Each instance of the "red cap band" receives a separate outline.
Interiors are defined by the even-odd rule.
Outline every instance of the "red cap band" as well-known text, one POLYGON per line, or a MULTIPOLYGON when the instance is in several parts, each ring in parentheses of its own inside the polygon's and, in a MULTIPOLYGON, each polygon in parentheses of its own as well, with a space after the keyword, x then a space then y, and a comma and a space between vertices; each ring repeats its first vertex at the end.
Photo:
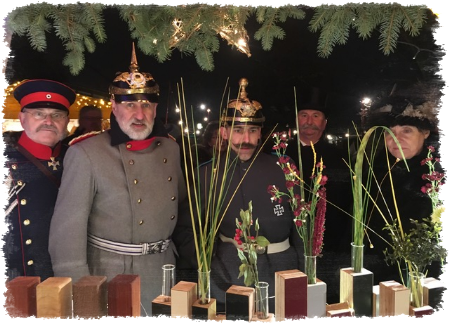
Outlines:
POLYGON ((45 92, 34 92, 36 93, 32 93, 25 96, 20 100, 20 104, 22 107, 35 102, 51 102, 58 103, 64 106, 69 110, 70 104, 66 97, 57 93, 45 92))

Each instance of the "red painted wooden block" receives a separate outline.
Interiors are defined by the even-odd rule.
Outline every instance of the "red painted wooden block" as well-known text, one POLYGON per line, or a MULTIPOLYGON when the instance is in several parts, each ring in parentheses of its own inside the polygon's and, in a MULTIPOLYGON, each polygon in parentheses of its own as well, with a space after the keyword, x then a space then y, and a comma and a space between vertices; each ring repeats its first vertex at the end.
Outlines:
POLYGON ((140 276, 136 275, 130 275, 120 274, 113 278, 108 285, 108 315, 116 317, 138 317, 141 315, 140 308, 140 282, 141 284, 140 276))
POLYGON ((6 283, 6 288, 5 297, 6 295, 5 307, 7 314, 13 317, 25 317, 36 316, 36 286, 41 282, 40 277, 22 276, 14 279, 6 283))

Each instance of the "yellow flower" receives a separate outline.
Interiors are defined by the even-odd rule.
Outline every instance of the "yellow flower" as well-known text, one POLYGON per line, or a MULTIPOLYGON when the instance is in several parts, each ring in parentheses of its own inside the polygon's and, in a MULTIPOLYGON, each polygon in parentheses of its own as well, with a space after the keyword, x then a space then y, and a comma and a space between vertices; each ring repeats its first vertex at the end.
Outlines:
POLYGON ((436 207, 432 214, 432 220, 433 222, 437 222, 442 224, 445 229, 449 228, 449 204, 443 204, 437 207, 436 207))

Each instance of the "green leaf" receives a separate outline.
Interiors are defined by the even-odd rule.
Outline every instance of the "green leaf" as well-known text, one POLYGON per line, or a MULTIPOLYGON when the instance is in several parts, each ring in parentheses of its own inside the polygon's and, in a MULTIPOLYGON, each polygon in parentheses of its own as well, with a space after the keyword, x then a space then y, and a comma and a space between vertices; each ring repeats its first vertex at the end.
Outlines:
POLYGON ((262 247, 266 247, 271 243, 263 236, 258 236, 256 239, 256 241, 257 245, 258 245, 262 247))

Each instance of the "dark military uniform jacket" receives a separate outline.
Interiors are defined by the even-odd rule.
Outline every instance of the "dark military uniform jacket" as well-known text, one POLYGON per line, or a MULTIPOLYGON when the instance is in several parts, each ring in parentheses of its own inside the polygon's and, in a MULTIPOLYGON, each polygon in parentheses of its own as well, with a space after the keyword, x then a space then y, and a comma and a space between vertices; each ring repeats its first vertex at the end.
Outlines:
MULTIPOLYGON (((248 210, 248 203, 252 201, 253 213, 253 220, 258 219, 260 227, 259 235, 266 237, 273 244, 288 240, 290 247, 282 252, 267 254, 259 254, 257 262, 259 274, 259 281, 264 281, 269 283, 270 296, 274 296, 275 283, 274 278, 277 271, 293 269, 303 269, 303 247, 295 227, 293 213, 286 197, 281 201, 272 202, 271 195, 268 191, 268 185, 275 185, 282 191, 287 192, 285 176, 281 167, 277 165, 278 157, 261 152, 256 156, 245 162, 238 161, 235 151, 230 151, 229 163, 237 160, 236 167, 230 166, 225 185, 227 192, 223 202, 221 214, 226 210, 217 235, 217 242, 211 264, 211 296, 217 300, 217 312, 224 312, 225 294, 227 289, 232 285, 244 286, 243 276, 238 280, 240 261, 237 250, 233 243, 224 242, 218 237, 221 235, 228 238, 234 238, 236 230, 236 219, 240 219, 240 210, 248 210), (230 204, 231 196, 235 193, 230 204)), ((183 223, 180 220, 175 237, 182 241, 178 250, 180 254, 179 262, 183 264, 189 259, 195 261, 193 237, 187 237, 193 231, 187 227, 192 223, 183 223)), ((200 175, 201 191, 209 187, 213 163, 209 162, 200 166, 199 171, 200 175)), ((225 159, 224 155, 220 160, 218 188, 222 185, 225 159)), ((270 309, 274 310, 274 298, 270 298, 270 309)), ((208 194, 201 192, 201 198, 205 199, 208 194)), ((192 268, 196 265, 191 262, 192 268)))
POLYGON ((48 247, 49 228, 58 191, 58 183, 62 174, 62 161, 66 148, 59 143, 54 149, 34 142, 22 131, 19 141, 14 140, 7 143, 5 150, 6 166, 8 170, 7 182, 9 186, 8 203, 5 211, 8 231, 4 237, 4 244, 3 248, 5 257, 8 278, 12 279, 18 276, 40 276, 42 281, 53 275, 51 262, 48 247), (29 159, 18 150, 24 149, 36 158, 38 162, 52 174, 53 179, 45 174, 29 159))

